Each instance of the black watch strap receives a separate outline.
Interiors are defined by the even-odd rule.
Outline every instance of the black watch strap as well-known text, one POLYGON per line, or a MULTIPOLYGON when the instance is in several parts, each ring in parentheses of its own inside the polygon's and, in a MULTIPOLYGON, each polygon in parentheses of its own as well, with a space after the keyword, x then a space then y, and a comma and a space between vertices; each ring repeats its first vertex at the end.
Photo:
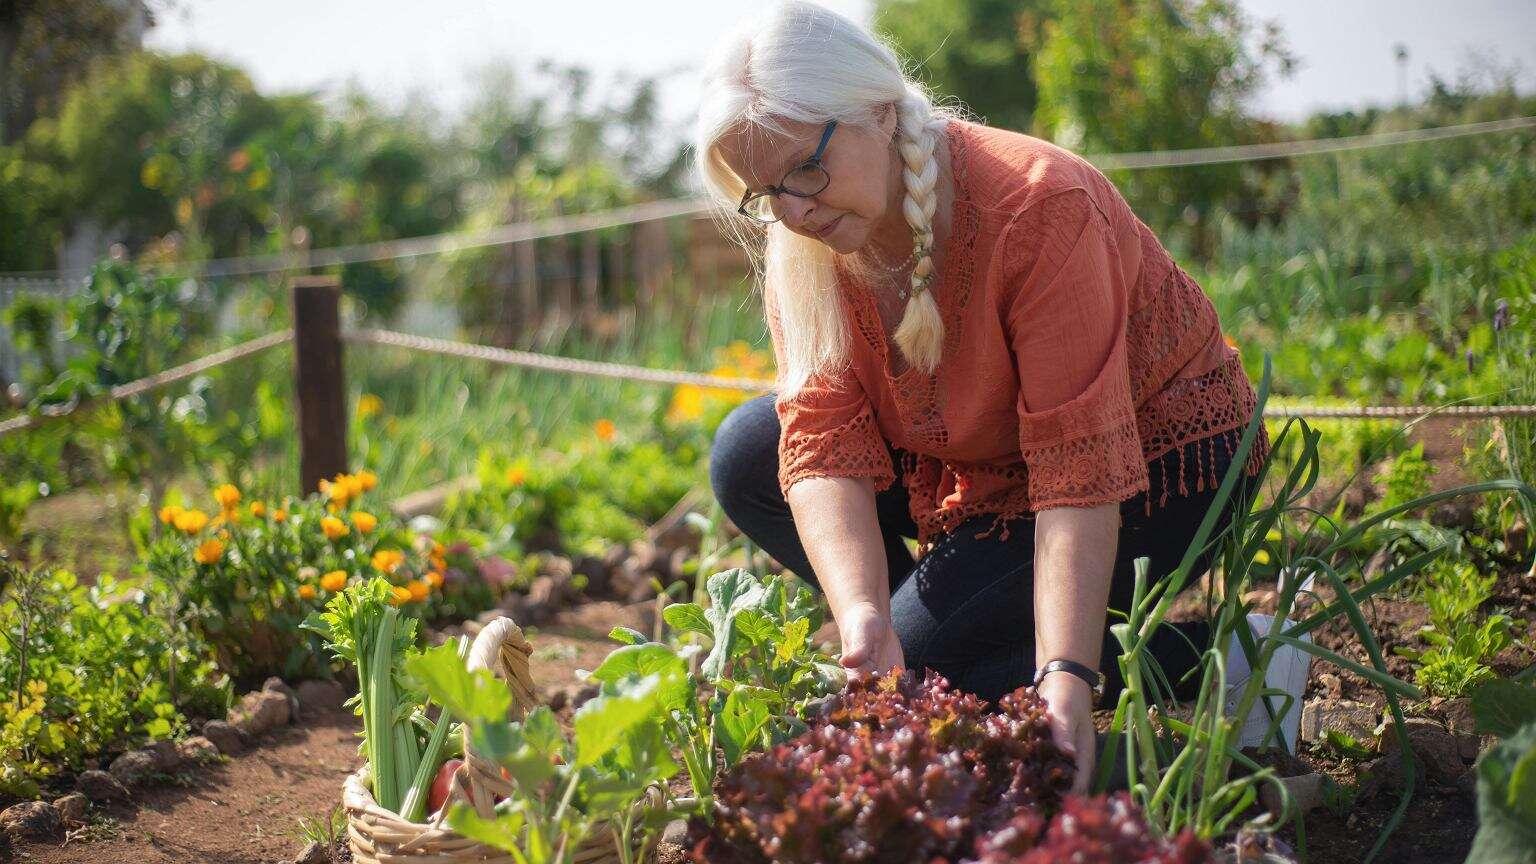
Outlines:
POLYGON ((1104 694, 1104 676, 1098 671, 1078 662, 1067 659, 1054 659, 1040 666, 1036 671, 1033 681, 1034 686, 1038 687, 1045 676, 1053 672, 1065 672, 1080 678, 1090 685, 1096 703, 1104 694))

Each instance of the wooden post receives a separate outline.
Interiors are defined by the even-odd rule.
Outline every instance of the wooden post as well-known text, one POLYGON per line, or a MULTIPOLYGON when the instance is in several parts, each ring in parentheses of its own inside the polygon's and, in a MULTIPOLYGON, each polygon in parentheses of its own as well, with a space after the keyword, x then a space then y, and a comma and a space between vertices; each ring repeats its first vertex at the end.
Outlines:
POLYGON ((293 306, 296 410, 300 446, 302 495, 317 491, 319 481, 347 471, 346 437, 347 423, 339 316, 340 282, 332 276, 300 276, 293 280, 291 289, 293 306))

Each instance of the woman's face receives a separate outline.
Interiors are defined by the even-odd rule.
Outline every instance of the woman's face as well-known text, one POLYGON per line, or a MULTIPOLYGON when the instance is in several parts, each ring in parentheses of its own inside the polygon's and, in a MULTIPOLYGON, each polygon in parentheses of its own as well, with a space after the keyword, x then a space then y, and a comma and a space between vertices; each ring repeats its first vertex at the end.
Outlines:
MULTIPOLYGON (((844 255, 862 248, 899 210, 892 193, 899 188, 900 175, 891 145, 896 120, 894 111, 886 110, 875 130, 838 123, 822 153, 822 164, 831 180, 826 189, 810 198, 781 193, 776 204, 786 228, 804 236, 814 238, 844 255)), ((721 158, 753 193, 779 183, 788 171, 812 157, 826 125, 785 122, 788 137, 743 124, 719 141, 721 158)))

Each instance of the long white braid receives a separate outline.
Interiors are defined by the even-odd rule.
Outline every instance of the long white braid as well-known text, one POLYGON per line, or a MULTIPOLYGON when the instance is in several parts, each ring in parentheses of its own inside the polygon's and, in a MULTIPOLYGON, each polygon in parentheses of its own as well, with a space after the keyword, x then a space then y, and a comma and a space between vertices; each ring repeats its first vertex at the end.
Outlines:
POLYGON ((907 360, 926 374, 932 375, 940 362, 944 337, 944 326, 938 307, 927 289, 936 276, 931 255, 934 243, 934 217, 938 202, 937 182, 939 171, 936 150, 938 134, 945 121, 935 120, 927 98, 910 93, 898 105, 898 148, 902 161, 902 177, 905 190, 903 214, 913 232, 918 257, 911 276, 910 295, 893 338, 907 360))

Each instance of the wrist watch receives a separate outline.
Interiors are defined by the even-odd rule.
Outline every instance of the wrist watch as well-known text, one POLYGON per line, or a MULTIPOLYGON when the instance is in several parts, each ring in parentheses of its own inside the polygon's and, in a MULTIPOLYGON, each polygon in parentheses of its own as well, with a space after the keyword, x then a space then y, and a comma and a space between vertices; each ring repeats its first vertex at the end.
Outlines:
POLYGON ((1034 675, 1033 684, 1037 688, 1047 675, 1053 672, 1065 672, 1080 678, 1090 685, 1095 705, 1102 699, 1105 687, 1105 679, 1102 673, 1083 664, 1067 659, 1054 659, 1039 667, 1034 675))

